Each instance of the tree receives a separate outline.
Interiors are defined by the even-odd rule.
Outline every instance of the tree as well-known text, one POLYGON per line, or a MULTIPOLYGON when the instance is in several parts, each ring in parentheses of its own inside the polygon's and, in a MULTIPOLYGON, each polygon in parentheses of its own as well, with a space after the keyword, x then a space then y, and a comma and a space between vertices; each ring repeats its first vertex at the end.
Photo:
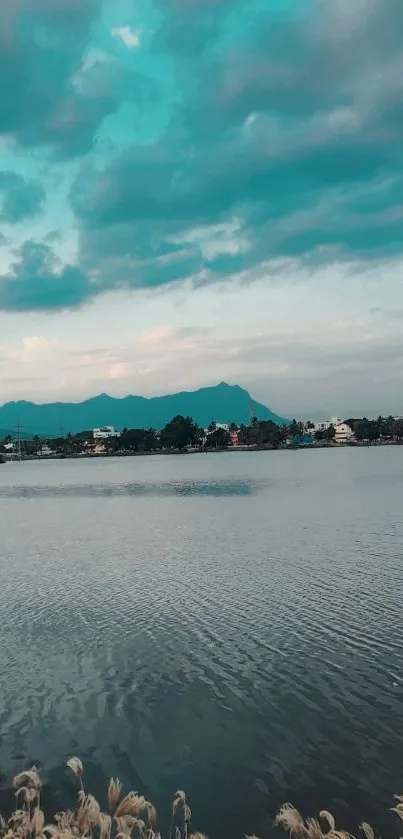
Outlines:
POLYGON ((301 436, 304 432, 304 428, 303 423, 297 422, 294 418, 291 423, 287 427, 286 431, 287 437, 292 439, 301 436))
POLYGON ((375 440, 379 437, 379 423, 376 421, 372 421, 364 417, 363 419, 353 422, 352 426, 355 436, 358 441, 367 441, 371 442, 375 440))
POLYGON ((391 416, 384 418, 382 417, 378 418, 379 434, 380 437, 386 439, 392 439, 394 435, 395 419, 391 416))
POLYGON ((155 429, 150 428, 150 429, 137 428, 135 429, 124 429, 119 439, 118 437, 118 446, 120 449, 132 451, 151 451, 157 449, 159 444, 155 429))
POLYGON ((272 420, 264 421, 258 421, 257 419, 249 426, 241 425, 239 431, 239 439, 242 444, 247 445, 253 445, 259 447, 272 447, 276 448, 284 443, 286 438, 286 429, 282 426, 277 425, 272 420))
POLYGON ((324 429, 318 429, 315 433, 315 441, 330 441, 334 440, 335 434, 335 427, 331 424, 328 428, 324 429))
POLYGON ((229 433, 226 429, 220 428, 216 428, 215 430, 208 434, 206 439, 205 446, 207 448, 225 448, 229 446, 231 442, 231 438, 229 433))
POLYGON ((164 448, 183 450, 186 446, 200 444, 201 431, 190 416, 184 417, 181 415, 176 415, 164 428, 161 433, 161 441, 164 448))
POLYGON ((403 418, 399 418, 394 421, 394 430, 393 428, 394 433, 393 435, 396 440, 402 440, 403 438, 403 418))
POLYGON ((116 453, 119 449, 119 438, 115 437, 108 437, 103 440, 103 443, 105 450, 108 454, 112 454, 116 453))
POLYGON ((33 438, 32 442, 33 444, 33 451, 34 453, 38 453, 41 448, 41 441, 38 435, 35 435, 33 438))

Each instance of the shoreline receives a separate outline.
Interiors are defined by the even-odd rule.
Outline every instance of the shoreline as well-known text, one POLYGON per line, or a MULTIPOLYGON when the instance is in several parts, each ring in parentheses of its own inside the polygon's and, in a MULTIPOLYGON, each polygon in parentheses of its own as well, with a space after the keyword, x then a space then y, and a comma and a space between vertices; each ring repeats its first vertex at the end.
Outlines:
POLYGON ((4 460, 0 460, 0 464, 13 462, 30 461, 73 460, 88 460, 118 458, 152 456, 166 456, 170 455, 183 456, 190 454, 196 454, 241 453, 250 453, 270 451, 293 451, 326 449, 337 450, 343 448, 376 448, 388 446, 403 446, 403 440, 388 440, 386 441, 323 444, 300 444, 284 446, 233 446, 222 448, 218 447, 209 449, 198 448, 182 450, 171 450, 131 451, 103 453, 87 453, 39 455, 30 455, 24 456, 20 459, 12 456, 3 455, 4 460))

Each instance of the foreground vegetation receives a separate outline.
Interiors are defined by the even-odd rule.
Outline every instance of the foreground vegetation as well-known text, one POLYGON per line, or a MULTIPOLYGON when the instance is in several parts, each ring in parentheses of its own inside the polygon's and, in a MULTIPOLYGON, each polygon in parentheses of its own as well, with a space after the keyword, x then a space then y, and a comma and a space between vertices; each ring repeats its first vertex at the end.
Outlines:
MULTIPOLYGON (((0 834, 3 839, 88 839, 129 839, 155 839, 160 835, 156 833, 157 813, 155 807, 141 795, 132 791, 124 795, 119 779, 110 778, 104 810, 93 795, 85 790, 83 763, 74 756, 66 764, 76 777, 79 788, 75 810, 63 811, 55 814, 52 822, 47 823, 41 804, 42 781, 35 766, 15 776, 13 783, 16 801, 15 810, 7 820, 0 815, 0 834)), ((189 827, 191 814, 184 791, 177 791, 174 796, 172 808, 172 817, 170 833, 173 839, 190 839, 189 827)), ((201 834, 194 834, 192 839, 202 839, 201 834)))
MULTIPOLYGON (((41 804, 42 781, 35 766, 17 775, 13 781, 16 802, 14 811, 7 820, 0 815, 0 836, 4 839, 130 839, 160 839, 160 834, 157 830, 157 813, 155 807, 141 795, 132 791, 124 795, 119 779, 110 778, 104 810, 93 795, 85 790, 83 763, 74 756, 66 764, 76 777, 79 788, 75 809, 56 813, 52 822, 47 823, 41 804)), ((303 818, 299 811, 287 802, 280 808, 274 823, 285 830, 292 839, 354 839, 349 833, 337 827, 333 816, 328 810, 322 810, 317 817, 303 818)), ((176 791, 173 798, 169 839, 208 839, 203 833, 191 833, 191 811, 184 791, 176 791)), ((403 822, 403 796, 395 796, 396 803, 392 810, 403 822)), ((360 826, 364 839, 375 839, 374 829, 364 821, 360 826)), ((257 839, 253 835, 245 839, 257 839)))

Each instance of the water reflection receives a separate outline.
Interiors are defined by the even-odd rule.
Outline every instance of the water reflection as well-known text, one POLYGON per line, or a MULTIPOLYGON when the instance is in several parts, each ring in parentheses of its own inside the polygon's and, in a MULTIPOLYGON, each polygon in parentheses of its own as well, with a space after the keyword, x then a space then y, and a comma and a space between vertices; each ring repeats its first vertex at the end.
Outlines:
POLYGON ((251 479, 237 480, 223 479, 204 481, 194 480, 174 480, 155 483, 151 482, 132 482, 121 484, 94 484, 58 485, 40 485, 0 486, 0 497, 9 498, 72 497, 84 497, 82 498, 121 496, 147 496, 151 497, 176 496, 228 496, 249 495, 258 491, 260 486, 259 481, 251 479))

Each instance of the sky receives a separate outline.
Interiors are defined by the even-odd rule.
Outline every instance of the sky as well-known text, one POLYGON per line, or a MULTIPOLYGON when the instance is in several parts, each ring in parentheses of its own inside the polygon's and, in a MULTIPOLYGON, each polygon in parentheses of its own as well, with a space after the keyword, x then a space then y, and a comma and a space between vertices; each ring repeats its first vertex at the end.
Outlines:
POLYGON ((0 400, 77 401, 97 393, 154 395, 226 382, 243 386, 279 414, 306 418, 403 412, 403 0, 113 0, 1 0, 0 66, 0 400))

